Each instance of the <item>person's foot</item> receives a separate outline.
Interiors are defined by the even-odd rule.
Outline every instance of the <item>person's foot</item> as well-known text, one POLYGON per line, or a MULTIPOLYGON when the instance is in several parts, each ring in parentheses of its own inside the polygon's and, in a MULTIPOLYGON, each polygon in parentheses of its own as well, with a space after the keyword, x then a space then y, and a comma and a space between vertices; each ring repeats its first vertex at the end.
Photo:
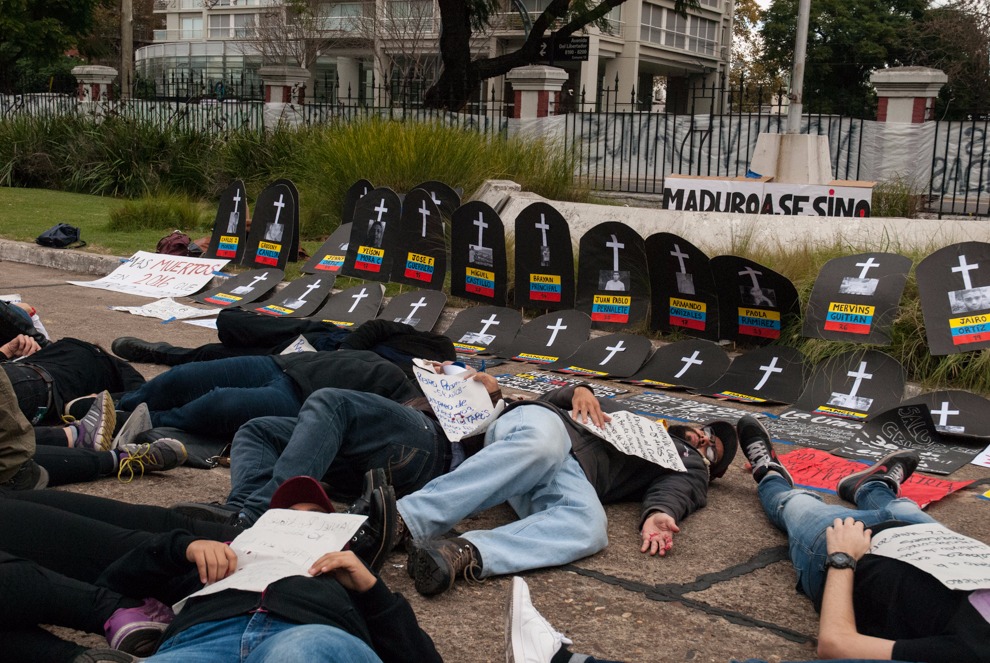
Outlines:
POLYGON ((901 484, 913 474, 920 461, 920 455, 917 450, 909 449, 904 449, 890 453, 878 462, 864 470, 849 475, 838 482, 837 493, 841 499, 856 504, 855 496, 864 484, 874 481, 883 481, 891 488, 895 495, 899 495, 901 484))
POLYGON ((129 361, 147 363, 165 363, 164 358, 165 352, 175 346, 165 342, 150 342, 134 337, 121 337, 114 340, 111 345, 112 352, 119 357, 129 361))
POLYGON ((438 594, 449 590, 458 576, 462 576, 466 579, 477 581, 482 568, 482 563, 480 554, 473 544, 460 536, 451 539, 418 541, 414 539, 409 544, 409 556, 407 562, 412 573, 416 590, 421 594, 429 596, 438 594))
POLYGON ((117 609, 105 622, 104 629, 107 641, 111 648, 139 656, 151 655, 156 648, 163 633, 174 617, 172 610, 167 606, 152 598, 146 598, 139 607, 117 609))
POLYGON ((776 472, 785 478, 793 488, 794 482, 789 473, 779 460, 771 442, 769 433, 760 421, 751 415, 744 415, 738 422, 736 427, 738 432, 739 444, 751 465, 752 476, 757 483, 761 482, 768 472, 776 472))
POLYGON ((565 645, 569 645, 573 642, 555 630, 531 603, 528 585, 521 577, 515 576, 512 581, 512 592, 506 615, 505 636, 506 644, 505 649, 506 663, 549 663, 554 655, 565 645))
POLYGON ((63 415, 71 420, 78 420, 83 418, 89 410, 95 400, 96 395, 90 393, 90 395, 79 397, 71 400, 65 405, 63 415))
POLYGON ((113 438, 113 433, 116 423, 116 413, 113 401, 108 391, 104 391, 96 396, 90 408, 81 420, 72 422, 68 425, 75 429, 76 435, 73 447, 105 451, 111 449, 113 438))
POLYGON ((36 463, 33 459, 29 459, 22 464, 15 473, 12 478, 0 484, 0 490, 20 491, 27 490, 43 489, 48 485, 49 477, 47 470, 36 463))
POLYGON ((376 468, 367 471, 364 476, 362 492, 355 502, 344 512, 348 514, 369 516, 371 512, 372 502, 372 495, 377 488, 388 485, 387 476, 384 469, 380 468, 376 468))
POLYGON ((184 463, 188 456, 186 449, 180 441, 172 438, 162 438, 150 443, 120 445, 117 450, 119 461, 118 478, 124 481, 130 481, 137 475, 143 476, 147 472, 158 472, 171 470, 184 463))
POLYGON ((217 503, 180 502, 168 508, 178 513, 197 520, 225 525, 237 525, 240 518, 240 508, 233 505, 217 503))
POLYGON ((404 530, 396 507, 394 489, 389 484, 377 488, 372 492, 371 507, 367 519, 349 543, 348 549, 352 551, 374 571, 379 571, 386 557, 401 540, 404 530))
POLYGON ((73 659, 71 663, 133 663, 143 660, 125 652, 107 648, 93 648, 85 651, 79 654, 73 659))
POLYGON ((146 403, 140 403, 127 417, 126 421, 122 425, 111 443, 111 449, 115 449, 121 446, 131 445, 140 434, 153 428, 151 419, 149 409, 146 403))

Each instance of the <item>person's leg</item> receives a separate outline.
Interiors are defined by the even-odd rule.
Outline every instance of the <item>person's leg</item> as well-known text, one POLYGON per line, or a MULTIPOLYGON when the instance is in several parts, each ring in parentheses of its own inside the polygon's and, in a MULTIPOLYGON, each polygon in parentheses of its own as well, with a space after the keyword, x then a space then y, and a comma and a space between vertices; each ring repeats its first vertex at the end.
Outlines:
POLYGON ((11 383, 4 372, 0 370, 0 484, 10 481, 22 466, 32 459, 36 447, 34 432, 32 427, 17 406, 17 398, 11 383))
POLYGON ((101 477, 113 474, 116 465, 112 451, 96 451, 89 449, 61 447, 39 444, 35 453, 34 460, 49 473, 49 487, 94 481, 101 477))
POLYGON ((934 518, 926 513, 912 500, 905 498, 897 498, 895 493, 885 482, 877 481, 865 483, 856 494, 857 505, 860 510, 856 518, 862 521, 867 528, 871 528, 881 523, 891 521, 899 521, 912 524, 929 523, 937 522, 934 518))
POLYGON ((357 663, 381 663, 381 660, 369 645, 359 638, 338 628, 327 625, 312 625, 298 625, 264 638, 244 660, 244 663, 357 663))
POLYGON ((250 622, 260 615, 264 616, 268 613, 260 612, 252 615, 238 616, 216 621, 199 623, 184 630, 161 643, 156 653, 145 660, 156 663, 241 663, 241 641, 250 622))

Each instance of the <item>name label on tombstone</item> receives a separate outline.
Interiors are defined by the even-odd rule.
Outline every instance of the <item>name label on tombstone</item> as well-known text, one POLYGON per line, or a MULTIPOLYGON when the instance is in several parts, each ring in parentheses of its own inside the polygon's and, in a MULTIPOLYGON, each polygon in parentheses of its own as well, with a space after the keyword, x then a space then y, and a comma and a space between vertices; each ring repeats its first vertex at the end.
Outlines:
POLYGON ((629 322, 629 316, 632 297, 627 296, 607 295, 594 295, 591 317, 593 322, 602 322, 625 323, 629 322))

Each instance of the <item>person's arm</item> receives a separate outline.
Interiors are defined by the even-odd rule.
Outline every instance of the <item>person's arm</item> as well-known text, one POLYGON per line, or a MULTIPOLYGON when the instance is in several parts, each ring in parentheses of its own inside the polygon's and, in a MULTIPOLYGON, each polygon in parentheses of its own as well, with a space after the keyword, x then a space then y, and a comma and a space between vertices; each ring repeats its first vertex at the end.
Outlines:
MULTIPOLYGON (((838 569, 829 567, 827 571, 822 604, 817 652, 820 657, 829 659, 848 658, 890 660, 892 656, 894 641, 860 634, 856 626, 853 600, 854 578, 855 571, 851 569, 838 569)), ((864 529, 864 524, 850 517, 843 520, 837 518, 826 531, 827 553, 832 554, 838 552, 846 553, 858 562, 869 550, 872 531, 864 529)))
POLYGON ((0 351, 5 359, 12 359, 17 357, 28 356, 40 350, 40 346, 37 341, 30 337, 22 334, 15 337, 7 343, 0 346, 0 351))

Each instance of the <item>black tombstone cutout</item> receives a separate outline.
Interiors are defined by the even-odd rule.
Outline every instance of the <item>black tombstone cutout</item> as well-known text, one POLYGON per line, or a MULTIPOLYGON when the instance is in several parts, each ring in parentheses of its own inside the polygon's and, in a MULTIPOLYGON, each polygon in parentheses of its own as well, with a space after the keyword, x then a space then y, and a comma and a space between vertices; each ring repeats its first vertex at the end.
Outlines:
POLYGON ((460 206, 453 214, 451 226, 451 295, 500 307, 507 303, 507 263, 504 227, 499 215, 485 202, 473 201, 460 206))
POLYGON ((846 352, 829 358, 816 365, 804 391, 795 403, 796 409, 863 421, 873 415, 899 405, 903 394, 905 380, 904 369, 897 360, 884 353, 874 350, 859 350, 846 352))
POLYGON ((966 242, 942 248, 927 257, 915 268, 929 348, 932 355, 947 355, 990 347, 990 244, 982 242, 966 242))
POLYGON ((349 224, 352 222, 356 204, 359 199, 374 189, 370 181, 365 179, 361 179, 351 185, 345 194, 342 209, 341 224, 349 224))
POLYGON ((242 307, 262 298, 274 290, 284 277, 284 273, 281 269, 270 268, 250 270, 228 279, 220 286, 192 297, 193 301, 213 306, 218 306, 223 308, 232 307, 242 307))
POLYGON ((549 364, 573 354, 581 344, 589 338, 591 326, 590 318, 587 314, 570 309, 545 314, 525 324, 512 341, 504 345, 500 342, 490 347, 489 351, 502 358, 544 364, 549 364))
POLYGON ((261 268, 270 267, 284 269, 292 254, 292 246, 298 244, 298 215, 295 209, 296 199, 291 188, 282 182, 271 184, 265 188, 257 198, 253 217, 242 264, 261 268))
POLYGON ((797 292, 793 284, 784 276, 755 262, 736 256, 716 256, 710 263, 715 282, 719 284, 718 297, 720 338, 758 345, 767 345, 780 337, 782 328, 793 317, 800 316, 800 306, 797 292))
POLYGON ((656 233, 648 237, 645 242, 651 287, 650 329, 666 333, 679 332, 714 341, 719 339, 719 318, 718 297, 708 256, 685 239, 669 233, 656 233))
POLYGON ((943 435, 983 438, 990 438, 990 419, 987 415, 990 410, 990 401, 976 394, 960 390, 940 390, 923 394, 904 401, 902 405, 924 404, 928 406, 936 429, 943 435))
POLYGON ((520 212, 515 221, 515 278, 514 301, 517 307, 529 306, 551 310, 567 310, 574 306, 575 288, 573 262, 573 251, 568 224, 562 215, 548 203, 538 202, 530 205, 520 212))
POLYGON ((351 231, 352 224, 348 223, 340 225, 304 265, 300 270, 304 273, 328 273, 334 276, 340 272, 344 262, 351 231))
POLYGON ((626 382, 652 387, 694 389, 706 387, 716 381, 724 372, 730 364, 730 358, 722 347, 710 341, 701 339, 688 339, 661 346, 641 369, 629 378, 626 382))
POLYGON ((649 302, 649 278, 646 261, 645 246, 643 240, 635 230, 619 222, 605 222, 595 226, 580 238, 579 252, 576 308, 590 314, 594 328, 611 329, 627 329, 645 320, 649 302))
POLYGON ((300 211, 300 199, 298 189, 291 180, 283 178, 275 181, 273 184, 281 184, 286 186, 289 190, 293 197, 294 204, 292 209, 293 217, 293 224, 295 229, 289 249, 288 262, 298 262, 300 223, 299 217, 300 211))
POLYGON ((453 342, 456 352, 462 354, 478 354, 487 353, 489 347, 500 341, 506 344, 514 339, 522 323, 522 316, 519 311, 503 307, 491 306, 475 306, 461 311, 447 329, 445 335, 453 342))
POLYGON ((574 354, 566 358, 561 359, 546 367, 549 370, 598 378, 626 378, 636 373, 646 360, 653 348, 649 339, 643 336, 624 333, 617 333, 593 338, 581 345, 574 354))
POLYGON ((355 286, 331 296, 324 307, 309 318, 345 327, 352 327, 375 318, 379 312, 384 295, 384 285, 372 283, 355 286))
POLYGON ((792 403, 801 395, 805 385, 805 378, 808 371, 803 354, 798 349, 781 346, 769 346, 756 349, 736 357, 724 375, 701 392, 719 398, 741 402, 760 403, 792 403))
POLYGON ((392 298, 377 318, 407 324, 412 326, 419 331, 427 332, 432 330, 443 311, 446 300, 446 296, 443 292, 434 290, 419 290, 400 294, 392 298))
POLYGON ((430 180, 422 183, 413 188, 426 191, 433 202, 439 209, 444 218, 451 219, 455 211, 460 205, 461 201, 460 194, 460 190, 456 190, 445 183, 430 180))
POLYGON ((831 340, 886 345, 891 344, 890 329, 897 312, 901 295, 912 263, 911 259, 893 253, 866 253, 836 258, 826 263, 816 279, 804 317, 803 336, 831 340))
POLYGON ((240 180, 235 180, 221 193, 212 233, 209 245, 203 257, 227 259, 239 264, 245 251, 248 208, 244 183, 240 180))
POLYGON ((254 312, 281 317, 307 317, 320 308, 331 293, 335 279, 333 274, 316 274, 303 277, 289 283, 284 289, 269 300, 254 308, 254 312))
POLYGON ((341 274, 377 281, 388 282, 393 253, 397 251, 401 213, 401 204, 396 193, 387 188, 377 188, 361 198, 356 204, 353 222, 344 264, 341 274))
POLYGON ((406 196, 403 202, 399 230, 399 238, 394 252, 390 278, 392 282, 412 285, 432 290, 442 290, 446 274, 446 247, 443 224, 439 210, 425 190, 415 189, 406 196))

